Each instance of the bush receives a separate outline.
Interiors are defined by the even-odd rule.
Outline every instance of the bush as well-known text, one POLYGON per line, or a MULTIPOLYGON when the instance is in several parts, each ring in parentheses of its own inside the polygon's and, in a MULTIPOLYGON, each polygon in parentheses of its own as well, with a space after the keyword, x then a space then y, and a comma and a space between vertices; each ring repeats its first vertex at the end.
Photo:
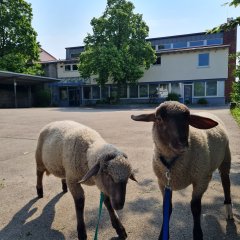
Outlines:
POLYGON ((232 86, 231 101, 234 102, 240 102, 240 82, 234 82, 232 86))
POLYGON ((35 106, 38 107, 49 107, 51 103, 51 95, 50 90, 42 89, 38 88, 37 90, 36 88, 35 97, 35 106))
POLYGON ((179 101, 179 99, 180 95, 176 93, 172 92, 173 93, 169 93, 165 100, 168 101, 179 101))
POLYGON ((205 98, 202 98, 198 99, 197 103, 203 105, 209 104, 208 103, 208 102, 205 98))

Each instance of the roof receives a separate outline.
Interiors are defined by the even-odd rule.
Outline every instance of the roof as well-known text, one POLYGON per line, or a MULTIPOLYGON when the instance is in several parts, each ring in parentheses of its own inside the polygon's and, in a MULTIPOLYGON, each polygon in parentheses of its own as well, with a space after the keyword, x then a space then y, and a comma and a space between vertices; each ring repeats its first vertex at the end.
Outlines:
POLYGON ((204 46, 196 47, 184 48, 172 49, 160 50, 155 53, 166 54, 182 52, 200 51, 215 49, 221 49, 228 48, 231 46, 229 45, 213 45, 209 46, 204 46))
MULTIPOLYGON (((196 36, 203 35, 208 35, 207 32, 200 32, 196 33, 184 34, 178 35, 166 36, 162 37, 146 38, 147 41, 165 39, 175 38, 186 37, 196 36)), ((223 32, 220 32, 217 34, 221 33, 223 32)), ((208 34, 211 35, 213 34, 208 34)))
POLYGON ((40 59, 41 63, 42 61, 46 61, 57 60, 56 58, 45 50, 41 48, 40 47, 41 52, 40 53, 40 59))
POLYGON ((38 76, 26 74, 12 72, 4 71, 0 71, 0 84, 12 84, 15 80, 18 84, 22 85, 26 84, 27 85, 35 85, 41 83, 45 83, 56 82, 60 81, 59 79, 47 77, 38 76))
POLYGON ((78 63, 79 62, 79 58, 76 58, 72 59, 62 59, 58 60, 46 61, 42 61, 38 63, 44 64, 44 63, 48 64, 53 63, 70 63, 68 64, 73 63, 78 63))
POLYGON ((85 46, 75 46, 73 47, 67 47, 64 49, 75 49, 76 48, 77 49, 82 48, 83 50, 85 46))

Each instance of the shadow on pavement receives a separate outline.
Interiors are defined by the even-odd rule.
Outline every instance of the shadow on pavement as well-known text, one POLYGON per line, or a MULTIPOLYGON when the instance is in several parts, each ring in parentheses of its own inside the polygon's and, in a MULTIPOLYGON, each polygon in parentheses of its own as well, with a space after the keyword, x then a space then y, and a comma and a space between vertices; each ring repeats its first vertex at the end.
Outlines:
POLYGON ((58 231, 50 228, 54 219, 55 213, 55 205, 63 195, 63 193, 60 193, 50 200, 44 208, 40 216, 35 219, 28 222, 27 220, 37 211, 37 207, 32 209, 30 208, 37 202, 38 198, 35 198, 31 200, 19 211, 15 214, 10 222, 0 232, 0 239, 3 240, 24 239, 41 240, 46 239, 63 240, 65 239, 62 233, 58 231))
MULTIPOLYGON (((203 231, 204 239, 214 240, 217 239, 236 240, 240 240, 240 236, 237 232, 237 225, 239 221, 238 215, 234 209, 234 220, 225 220, 225 217, 222 210, 223 208, 223 196, 214 199, 212 204, 204 204, 204 200, 203 198, 202 211, 202 218, 201 223, 203 231)), ((153 213, 146 224, 147 227, 140 239, 157 239, 159 235, 161 227, 162 221, 162 198, 160 193, 159 195, 159 199, 151 197, 143 199, 138 199, 135 201, 128 203, 128 208, 125 210, 134 213, 146 214, 153 213)), ((183 240, 193 239, 192 238, 193 221, 190 207, 190 195, 189 198, 189 203, 184 203, 174 201, 174 195, 173 197, 173 211, 170 222, 170 239, 183 240)), ((235 204, 235 209, 240 206, 235 204)), ((142 220, 138 219, 139 223, 142 220)))

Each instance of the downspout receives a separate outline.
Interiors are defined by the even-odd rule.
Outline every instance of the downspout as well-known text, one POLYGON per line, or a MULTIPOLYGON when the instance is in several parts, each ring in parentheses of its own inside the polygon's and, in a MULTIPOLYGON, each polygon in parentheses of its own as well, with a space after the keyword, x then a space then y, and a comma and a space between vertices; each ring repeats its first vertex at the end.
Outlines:
POLYGON ((17 83, 15 79, 14 80, 14 105, 16 109, 17 107, 17 91, 16 86, 17 88, 17 83))

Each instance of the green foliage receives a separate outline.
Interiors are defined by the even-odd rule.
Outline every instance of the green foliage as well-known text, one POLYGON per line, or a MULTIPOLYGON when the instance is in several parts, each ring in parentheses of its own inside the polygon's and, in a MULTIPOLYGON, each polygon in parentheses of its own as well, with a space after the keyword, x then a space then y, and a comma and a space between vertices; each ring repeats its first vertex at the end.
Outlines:
POLYGON ((49 89, 44 89, 39 87, 39 88, 36 89, 34 102, 36 107, 46 107, 50 106, 51 100, 51 94, 49 89))
POLYGON ((234 82, 232 85, 231 100, 233 102, 240 102, 240 82, 234 82))
POLYGON ((197 102, 199 104, 204 105, 208 104, 208 101, 204 98, 199 98, 197 102))
MULTIPOLYGON (((240 15, 239 17, 235 17, 237 18, 231 20, 226 23, 225 23, 213 28, 214 29, 209 30, 208 33, 216 33, 222 31, 228 31, 233 29, 237 27, 238 26, 240 26, 240 15)), ((232 0, 231 2, 227 2, 227 3, 223 5, 227 5, 231 6, 236 7, 240 6, 240 0, 232 0)))
POLYGON ((30 4, 23 0, 0 0, 0 63, 0 70, 11 71, 22 73, 30 74, 38 74, 42 73, 39 65, 33 63, 39 60, 39 45, 36 40, 37 34, 31 25, 32 17, 32 9, 30 4))
POLYGON ((152 63, 154 63, 156 59, 155 53, 149 42, 144 39, 148 36, 149 28, 143 20, 141 14, 133 14, 134 6, 132 3, 125 0, 108 0, 106 9, 101 17, 91 19, 91 25, 93 30, 93 34, 88 34, 84 41, 85 45, 85 51, 80 56, 79 70, 82 77, 84 78, 88 78, 92 75, 97 75, 97 79, 98 84, 103 85, 110 79, 119 86, 128 83, 135 83, 144 74, 144 69, 148 69, 152 63))
POLYGON ((235 57, 234 55, 235 58, 236 56, 237 62, 236 69, 234 71, 235 78, 236 76, 239 80, 240 78, 240 52, 237 52, 235 57))
POLYGON ((179 94, 172 92, 173 93, 169 93, 165 100, 168 101, 179 101, 179 94))
POLYGON ((237 108, 231 109, 231 113, 237 122, 240 127, 240 109, 238 106, 237 108))
POLYGON ((234 0, 230 2, 228 2, 229 6, 231 6, 238 7, 236 6, 240 5, 240 0, 234 0))

